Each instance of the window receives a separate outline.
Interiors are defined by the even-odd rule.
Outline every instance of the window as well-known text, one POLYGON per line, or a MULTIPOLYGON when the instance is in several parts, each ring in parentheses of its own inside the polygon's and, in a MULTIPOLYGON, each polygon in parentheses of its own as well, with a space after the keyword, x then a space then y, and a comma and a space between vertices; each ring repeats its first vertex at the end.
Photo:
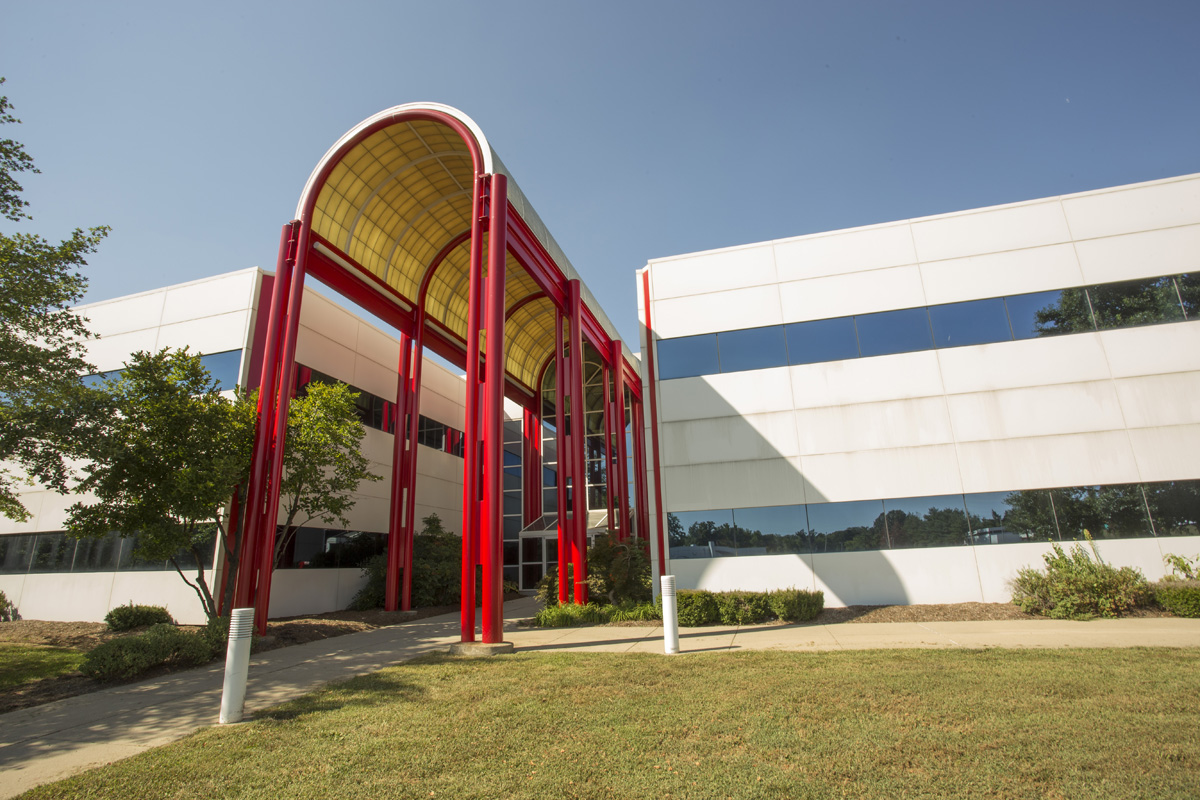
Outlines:
POLYGON ((242 350, 232 350, 200 356, 201 363, 210 373, 217 384, 217 388, 222 391, 232 390, 239 384, 242 350))
POLYGON ((1089 331, 1094 329, 1085 291, 1080 288, 1066 290, 1042 292, 1004 297, 1015 339, 1026 339, 1072 332, 1089 331))
POLYGON ((1101 330, 1157 323, 1183 321, 1185 317, 1180 302, 1180 296, 1171 278, 1152 278, 1140 280, 1135 280, 1090 287, 1088 293, 1097 327, 1101 330))
POLYGON ((969 544, 969 529, 962 495, 948 495, 884 500, 884 507, 888 539, 892 548, 936 547, 969 544))
POLYGON ((1176 283, 1179 292, 1186 316, 1188 320, 1200 319, 1200 273, 1189 273, 1175 277, 1176 283))
POLYGON ((807 540, 807 517, 804 505, 733 509, 738 555, 751 555, 785 553, 805 553, 809 551, 807 540))
POLYGON ((704 558, 736 555, 737 548, 732 510, 726 510, 668 513, 668 522, 671 558, 704 558))
POLYGON ((719 373, 719 367, 716 333, 703 335, 661 340, 657 343, 658 365, 659 378, 663 380, 719 373))
POLYGON ((935 347, 942 348, 980 344, 1012 340, 1012 336, 1003 299, 992 298, 983 300, 933 306, 929 307, 935 347))
POLYGON ((787 349, 790 363, 794 365, 839 360, 858 357, 859 352, 857 336, 853 317, 836 318, 791 324, 785 326, 787 349))
POLYGON ((874 550, 886 548, 888 543, 884 521, 883 503, 879 499, 831 503, 807 504, 809 530, 814 553, 874 550))
POLYGON ((1027 541, 1055 541, 1060 539, 1048 491, 1044 490, 1022 490, 967 494, 964 498, 970 523, 970 536, 973 544, 1000 544, 1027 541))
POLYGON ((724 373, 784 366, 788 363, 783 326, 772 326, 760 328, 722 332, 717 336, 719 354, 720 370, 724 373))
POLYGON ((933 346, 927 308, 914 308, 855 316, 861 352, 864 357, 874 356, 929 349, 933 346))

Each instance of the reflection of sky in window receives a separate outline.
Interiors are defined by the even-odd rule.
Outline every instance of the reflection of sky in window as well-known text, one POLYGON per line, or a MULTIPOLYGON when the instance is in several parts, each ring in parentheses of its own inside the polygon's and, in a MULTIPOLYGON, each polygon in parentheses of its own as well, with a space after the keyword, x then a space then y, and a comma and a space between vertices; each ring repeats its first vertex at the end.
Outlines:
POLYGON ((972 516, 988 520, 993 519, 993 513, 997 515, 1002 519, 1010 508, 1006 498, 1013 493, 1005 491, 1000 492, 991 492, 968 494, 964 496, 968 513, 972 516))
POLYGON ((881 499, 835 503, 809 504, 807 508, 809 528, 817 534, 835 532, 858 526, 871 527, 876 519, 884 511, 881 499))
POLYGON ((737 526, 748 531, 758 531, 765 534, 793 535, 806 529, 805 507, 801 505, 735 509, 733 513, 737 526))
POLYGON ((860 349, 864 357, 930 349, 933 345, 927 311, 924 307, 856 316, 855 320, 858 332, 860 349))
POLYGON ((670 512, 673 516, 677 517, 682 524, 685 532, 689 530, 693 523, 707 521, 713 521, 716 525, 727 524, 733 525, 733 510, 725 509, 723 510, 683 512, 670 512))
POLYGON ((234 389, 238 382, 242 351, 238 349, 201 356, 201 363, 218 383, 218 387, 221 391, 234 389))
POLYGON ((1025 339, 1052 334, 1052 330, 1037 331, 1037 324, 1035 316, 1037 311, 1060 305, 1062 291, 1051 291, 1011 296, 1004 298, 1009 315, 1013 334, 1016 339, 1025 339))
POLYGON ((935 341, 937 347, 952 347, 1012 340, 1012 335, 1008 323, 1003 300, 999 298, 989 299, 935 306, 931 306, 929 310, 935 341))
POLYGON ((659 379, 665 379, 714 374, 719 371, 717 353, 717 342, 716 333, 703 335, 660 340, 657 345, 659 379))
POLYGON ((886 499, 884 503, 887 511, 899 510, 909 514, 914 514, 922 517, 926 516, 931 508, 940 510, 948 508, 959 512, 963 512, 963 500, 961 495, 947 495, 943 496, 932 496, 896 499, 886 499))
POLYGON ((718 336, 720 366, 721 372, 730 372, 751 370, 783 366, 787 365, 787 354, 782 325, 760 328, 722 332, 718 336))
POLYGON ((791 364, 817 363, 858 357, 859 353, 853 317, 835 318, 786 325, 786 335, 789 360, 791 364))

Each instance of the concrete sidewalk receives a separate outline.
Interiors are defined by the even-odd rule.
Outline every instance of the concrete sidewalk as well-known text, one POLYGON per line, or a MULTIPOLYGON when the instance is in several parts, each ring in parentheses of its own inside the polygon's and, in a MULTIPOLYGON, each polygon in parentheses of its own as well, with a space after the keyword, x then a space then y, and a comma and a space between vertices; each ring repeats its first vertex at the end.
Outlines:
MULTIPOLYGON (((0 715, 0 798, 12 797, 30 788, 173 741, 217 722, 223 676, 223 663, 71 698, 50 704, 0 715)), ((682 629, 681 647, 685 654, 752 649, 799 651, 888 648, 1087 647, 1171 646, 1200 648, 1200 619, 1148 618, 1084 622, 1032 621, 794 625, 682 629)), ((371 672, 431 651, 444 650, 459 639, 456 613, 267 652, 252 659, 246 704, 246 715, 299 696, 329 682, 371 672)), ((532 616, 538 606, 532 598, 506 603, 506 637, 520 652, 561 651, 663 653, 662 627, 600 627, 544 629, 518 627, 515 621, 532 616)))

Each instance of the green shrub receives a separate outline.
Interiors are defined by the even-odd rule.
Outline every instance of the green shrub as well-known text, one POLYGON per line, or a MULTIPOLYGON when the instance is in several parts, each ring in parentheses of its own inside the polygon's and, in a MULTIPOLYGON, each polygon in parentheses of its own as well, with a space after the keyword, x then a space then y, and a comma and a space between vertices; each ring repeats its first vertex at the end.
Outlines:
POLYGON ((716 595, 710 592, 702 590, 679 590, 676 596, 677 622, 682 627, 695 627, 716 623, 720 617, 716 595))
POLYGON ((204 634, 181 631, 172 624, 161 623, 152 626, 143 633, 111 640, 100 645, 87 654, 80 669, 87 676, 102 681, 109 681, 133 678, 155 667, 166 665, 182 668, 206 663, 213 657, 213 649, 204 634))
POLYGON ((385 602, 387 559, 386 555, 374 555, 361 564, 362 572, 366 579, 364 584, 351 600, 348 610, 363 611, 383 607, 385 602))
MULTIPOLYGON (((213 617, 207 621, 205 627, 197 633, 208 643, 213 657, 224 657, 227 651, 229 631, 231 623, 231 616, 213 617)), ((251 646, 253 647, 260 637, 255 629, 251 634, 251 646)))
POLYGON ((1026 612, 1062 619, 1089 619, 1096 616, 1115 617, 1131 609, 1148 604, 1152 598, 1150 586, 1140 571, 1129 567, 1117 568, 1091 557, 1083 547, 1076 544, 1068 556, 1058 544, 1052 544, 1053 551, 1044 556, 1046 567, 1044 572, 1030 568, 1021 568, 1013 582, 1013 602, 1026 612))
POLYGON ((20 618, 17 608, 6 596, 4 592, 0 590, 0 622, 7 622, 14 621, 20 618))
POLYGON ((739 625, 760 623, 772 618, 772 614, 767 593, 763 592, 732 591, 718 593, 716 597, 720 623, 727 625, 739 625))
MULTIPOLYGON (((413 537, 413 571, 410 600, 413 608, 424 608, 458 604, 461 596, 461 538, 444 530, 439 515, 431 514, 423 519, 423 530, 413 537)), ((367 610, 383 607, 385 602, 387 560, 383 554, 368 558, 361 566, 367 581, 352 600, 349 609, 354 610, 367 610)), ((477 578, 477 597, 480 595, 477 578)))
POLYGON ((1178 616, 1195 618, 1200 616, 1200 580, 1174 579, 1166 579, 1155 584, 1153 588, 1156 601, 1164 609, 1178 616))
POLYGON ((791 589, 774 591, 769 593, 768 600, 772 614, 778 619, 789 622, 796 622, 812 620, 818 616, 823 609, 824 596, 822 591, 799 590, 791 589))
POLYGON ((1190 561, 1187 557, 1174 554, 1168 554, 1164 556, 1164 562, 1171 567, 1175 578, 1194 580, 1200 577, 1200 555, 1190 561))
POLYGON ((175 625, 175 622, 165 607, 149 605, 136 605, 131 602, 127 605, 114 608, 106 615, 105 620, 110 630, 120 632, 140 627, 160 624, 175 625))
POLYGON ((592 603, 581 605, 567 602, 567 604, 548 606, 542 609, 534 618, 535 625, 542 627, 567 627, 588 624, 597 624, 609 622, 613 610, 613 606, 603 606, 592 603))
POLYGON ((661 619, 661 606, 655 603, 648 602, 635 604, 628 602, 620 605, 611 607, 610 622, 635 621, 649 621, 661 619))
POLYGON ((597 535, 587 554, 588 575, 587 580, 592 601, 617 605, 625 602, 648 603, 652 598, 651 567, 648 544, 645 540, 634 537, 621 542, 611 533, 597 535))

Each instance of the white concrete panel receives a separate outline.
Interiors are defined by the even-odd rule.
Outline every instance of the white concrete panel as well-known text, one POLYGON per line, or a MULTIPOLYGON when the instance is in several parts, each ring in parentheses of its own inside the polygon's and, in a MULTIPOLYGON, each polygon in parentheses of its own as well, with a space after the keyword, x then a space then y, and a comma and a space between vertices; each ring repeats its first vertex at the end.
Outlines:
POLYGON ((1128 437, 1132 446, 1141 480, 1158 481, 1200 478, 1200 461, 1196 458, 1200 450, 1200 425, 1175 425, 1168 427, 1143 428, 1128 430, 1128 437))
POLYGON ((1165 426, 1200 423, 1200 371, 1118 379, 1115 383, 1126 425, 1133 428, 1165 426))
POLYGON ((867 227, 829 234, 822 234, 775 242, 774 247, 778 279, 782 282, 913 264, 917 261, 911 233, 907 223, 867 227))
POLYGON ((1122 429, 1124 422, 1116 391, 1111 381, 1089 382, 1041 386, 948 396, 947 400, 956 439, 961 442, 996 439, 1007 439, 1122 429))
POLYGON ((922 306, 928 304, 922 287, 920 269, 915 265, 897 267, 783 283, 778 286, 784 322, 794 322, 922 306))
POLYGON ((108 335, 96 340, 88 340, 87 345, 88 360, 101 372, 122 369, 132 353, 139 351, 155 352, 157 348, 157 328, 148 328, 128 333, 108 335))
POLYGON ((928 301, 930 305, 1058 289, 1086 284, 1073 247, 1067 243, 923 263, 920 268, 928 301))
POLYGON ((0 574, 0 590, 15 607, 18 615, 22 618, 26 618, 22 610, 22 604, 24 587, 26 578, 26 574, 0 574))
POLYGON ((801 456, 801 464, 805 479, 810 482, 820 497, 832 502, 866 499, 916 497, 957 493, 962 491, 954 445, 926 446, 801 456))
MULTIPOLYGON (((99 620, 112 608, 131 602, 166 606, 174 619, 181 624, 202 624, 207 620, 200 599, 192 589, 186 585, 175 571, 137 571, 113 573, 110 605, 99 612, 99 620)), ((206 577, 212 587, 212 572, 206 572, 206 577)))
POLYGON ((88 328, 101 337, 158 327, 160 323, 166 291, 159 290, 146 293, 80 307, 78 312, 88 320, 88 328))
POLYGON ((655 263, 651 276, 654 297, 658 301, 678 297, 724 291, 778 282, 771 243, 764 244, 702 253, 678 259, 673 259, 655 263))
POLYGON ((1098 334, 1104 348, 1113 378, 1176 372, 1200 371, 1200 322, 1189 322, 1105 331, 1098 334))
MULTIPOLYGON (((1151 581, 1159 580, 1171 572, 1165 566, 1163 558, 1164 549, 1170 553, 1171 538, 1146 537, 1138 539, 1101 539, 1095 540, 1096 551, 1104 562, 1119 567, 1132 567, 1139 570, 1151 581)), ((1081 544, 1090 553, 1090 549, 1086 542, 1081 544)), ((1070 550, 1064 542, 1064 549, 1070 550)))
POLYGON ((664 506, 673 511, 683 511, 799 504, 805 502, 802 477, 794 461, 785 459, 746 462, 697 464, 662 468, 664 506))
MULTIPOLYGON (((399 344, 398 340, 366 323, 359 323, 356 348, 358 353, 389 370, 394 376, 398 370, 399 350, 399 344)), ((422 369, 424 377, 424 365, 422 369)))
POLYGON ((1022 488, 1053 487, 1135 482, 1141 479, 1127 432, 1113 431, 992 441, 960 442, 958 448, 962 474, 962 489, 966 492, 1004 491, 1022 488))
MULTIPOLYGON (((116 572, 64 574, 60 573, 30 574, 26 576, 19 612, 24 619, 55 621, 101 621, 111 608, 110 602, 116 572)), ((129 602, 129 598, 123 596, 115 605, 120 605, 129 602)), ((172 573, 176 581, 183 587, 182 581, 172 573)), ((155 600, 153 604, 160 605, 165 603, 155 600)))
POLYGON ((299 326, 297 342, 296 361, 306 366, 336 376, 346 371, 346 366, 354 363, 355 354, 353 350, 328 338, 303 324, 299 326))
POLYGON ((257 270, 246 270, 203 281, 199 281, 166 289, 160 324, 170 324, 198 318, 202 316, 212 316, 251 308, 254 289, 258 279, 257 270))
POLYGON ((995 390, 1062 383, 1104 380, 1110 377, 1105 352, 1098 334, 1069 335, 946 349, 937 351, 946 392, 952 394, 995 390))
POLYGON ((672 559, 671 564, 679 589, 700 589, 715 592, 743 590, 754 591, 772 591, 791 589, 814 590, 814 580, 810 555, 787 554, 782 555, 693 559, 672 559))
POLYGON ((804 365, 789 367, 795 408, 799 409, 935 396, 943 394, 943 389, 936 350, 804 365))
POLYGON ((1200 251, 1200 225, 1189 226, 1114 236, 1077 242, 1075 246, 1082 271, 1087 283, 1113 282, 1132 278, 1161 276, 1195 270, 1197 266, 1196 254, 1200 251))
POLYGON ((305 291, 302 309, 302 325, 307 326, 351 350, 356 347, 360 322, 347 310, 335 304, 330 300, 312 291, 305 291))
POLYGON ((365 391, 390 400, 395 401, 397 386, 397 376, 395 364, 389 368, 372 359, 368 356, 360 352, 354 356, 352 374, 346 378, 349 383, 365 391))
POLYGON ((920 262, 936 261, 973 255, 1041 246, 1071 241, 1071 235, 1058 200, 1032 202, 1003 207, 966 212, 914 221, 911 225, 920 262))
POLYGON ((662 464, 670 466, 721 461, 729 462, 778 458, 797 454, 796 426, 793 413, 785 412, 663 423, 660 441, 662 448, 662 464))
POLYGON ((1192 176, 1182 179, 1116 189, 1063 198, 1062 203, 1072 232, 1077 239, 1088 239, 1119 234, 1200 223, 1200 177, 1192 176))
POLYGON ((980 601, 981 594, 972 547, 944 547, 908 550, 867 551, 854 553, 813 554, 813 562, 817 588, 825 593, 825 604, 828 608, 855 605, 930 604, 980 601))
POLYGON ((982 545, 975 548, 980 584, 982 588, 983 602, 994 603, 1010 603, 1012 598, 1011 582, 1022 568, 1042 569, 1045 565, 1043 556, 1051 551, 1051 545, 1047 543, 1011 543, 995 545, 982 545))
POLYGON ((51 529, 42 527, 40 520, 42 507, 50 492, 35 487, 23 492, 18 492, 20 501, 30 516, 27 521, 19 521, 0 514, 0 535, 38 532, 51 529))
POLYGON ((247 309, 208 317, 189 320, 159 327, 156 342, 156 349, 189 347, 191 352, 206 354, 246 348, 248 341, 248 325, 251 312, 247 309))
POLYGON ((268 616, 274 618, 295 616, 337 609, 339 579, 342 572, 359 573, 361 570, 323 569, 284 569, 275 571, 272 578, 271 595, 268 616))
MULTIPOLYGON (((659 415, 663 422, 787 411, 793 407, 792 383, 788 367, 684 378, 658 382, 660 400, 659 415)), ((648 421, 650 416, 647 409, 645 417, 648 421)))
POLYGON ((952 442, 953 438, 945 401, 941 396, 800 410, 795 413, 801 455, 917 446, 952 442))
POLYGON ((94 495, 62 494, 52 491, 40 492, 41 496, 36 518, 38 531, 57 531, 65 529, 68 509, 77 502, 93 502, 94 495))
POLYGON ((710 332, 757 327, 781 323, 779 285, 772 284, 680 298, 655 301, 653 311, 654 330, 659 338, 672 338, 710 332))

